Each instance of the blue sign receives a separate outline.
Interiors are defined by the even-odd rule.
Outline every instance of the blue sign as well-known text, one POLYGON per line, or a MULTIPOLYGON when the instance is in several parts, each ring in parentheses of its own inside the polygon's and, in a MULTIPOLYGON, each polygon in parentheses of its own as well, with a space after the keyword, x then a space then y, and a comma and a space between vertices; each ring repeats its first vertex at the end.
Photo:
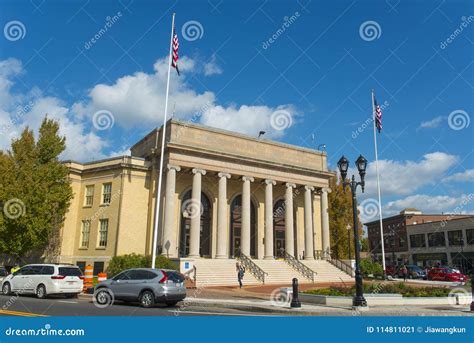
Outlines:
POLYGON ((184 268, 185 270, 189 269, 189 262, 185 262, 184 264, 184 268))

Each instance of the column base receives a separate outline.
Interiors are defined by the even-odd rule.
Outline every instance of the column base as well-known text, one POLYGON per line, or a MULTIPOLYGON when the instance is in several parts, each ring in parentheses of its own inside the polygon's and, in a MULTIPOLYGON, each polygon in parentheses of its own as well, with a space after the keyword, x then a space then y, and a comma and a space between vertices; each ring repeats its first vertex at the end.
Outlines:
POLYGON ((187 258, 193 258, 197 259, 200 258, 200 255, 188 255, 187 258))
POLYGON ((228 259, 229 257, 225 255, 217 255, 213 258, 216 259, 228 259))
POLYGON ((262 259, 267 260, 274 260, 274 256, 264 256, 264 258, 262 259))
POLYGON ((314 260, 314 257, 310 256, 306 256, 305 255, 304 260, 314 260))

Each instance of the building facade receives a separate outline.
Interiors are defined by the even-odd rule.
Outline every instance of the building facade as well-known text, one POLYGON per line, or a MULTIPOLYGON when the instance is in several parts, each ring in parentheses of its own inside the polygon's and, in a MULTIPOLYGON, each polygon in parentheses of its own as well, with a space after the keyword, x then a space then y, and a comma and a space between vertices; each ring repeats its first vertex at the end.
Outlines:
MULTIPOLYGON (((241 253, 255 259, 274 259, 282 256, 285 252, 299 259, 323 259, 329 251, 328 184, 334 173, 327 170, 326 154, 319 151, 251 137, 170 119, 166 125, 163 180, 157 236, 159 253, 174 259, 191 258, 230 259, 241 253)), ((131 155, 87 163, 65 162, 69 168, 74 196, 63 227, 60 261, 81 265, 94 264, 96 273, 105 268, 109 260, 114 256, 132 253, 151 255, 152 250, 158 177, 163 127, 150 133, 131 148, 131 155)))
MULTIPOLYGON (((396 265, 407 262, 423 266, 432 266, 437 264, 460 265, 461 252, 464 252, 466 266, 472 263, 472 253, 474 249, 474 241, 472 237, 474 230, 474 216, 470 215, 435 214, 425 214, 415 209, 405 209, 398 215, 383 219, 383 227, 386 265, 396 265)), ((365 224, 367 228, 370 253, 381 261, 381 246, 379 221, 374 221, 365 224)))

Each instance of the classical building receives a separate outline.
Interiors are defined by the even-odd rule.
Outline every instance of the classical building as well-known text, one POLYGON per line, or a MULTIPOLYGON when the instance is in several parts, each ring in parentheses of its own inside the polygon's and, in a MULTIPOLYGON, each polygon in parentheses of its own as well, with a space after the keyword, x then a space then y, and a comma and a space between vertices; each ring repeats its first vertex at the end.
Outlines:
MULTIPOLYGON (((387 265, 398 264, 408 262, 424 267, 438 264, 462 266, 471 269, 474 262, 474 216, 470 215, 436 214, 424 214, 420 211, 415 209, 405 209, 398 215, 383 219, 383 227, 385 247, 385 256, 387 265)), ((378 220, 366 223, 368 234, 369 246, 371 253, 381 260, 380 228, 378 220)))
MULTIPOLYGON (((171 119, 166 126, 163 184, 157 240, 159 253, 180 261, 195 261, 205 259, 231 259, 240 253, 255 261, 285 258, 285 252, 299 260, 323 259, 330 248, 328 208, 328 184, 335 173, 328 171, 326 153, 320 151, 252 137, 171 119)), ((60 261, 81 265, 93 264, 96 272, 102 270, 113 256, 134 253, 151 255, 154 229, 157 183, 163 129, 159 128, 151 132, 131 148, 131 156, 124 156, 86 163, 68 161, 74 197, 63 227, 60 261)))

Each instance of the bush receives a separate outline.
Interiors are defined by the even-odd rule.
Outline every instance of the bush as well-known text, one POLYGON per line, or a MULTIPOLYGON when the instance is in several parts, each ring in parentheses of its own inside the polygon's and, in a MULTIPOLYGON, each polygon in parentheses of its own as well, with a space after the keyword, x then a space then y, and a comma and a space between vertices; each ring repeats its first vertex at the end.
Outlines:
MULTIPOLYGON (((115 256, 111 259, 108 265, 106 272, 108 273, 108 277, 110 278, 124 270, 132 268, 150 268, 151 266, 152 257, 133 253, 128 255, 115 256)), ((178 270, 177 266, 169 259, 164 256, 160 255, 156 257, 156 268, 171 269, 178 270)))
POLYGON ((383 276, 383 269, 382 265, 376 262, 373 262, 369 259, 362 259, 360 263, 360 267, 362 275, 365 277, 372 275, 375 277, 379 276, 383 276))

